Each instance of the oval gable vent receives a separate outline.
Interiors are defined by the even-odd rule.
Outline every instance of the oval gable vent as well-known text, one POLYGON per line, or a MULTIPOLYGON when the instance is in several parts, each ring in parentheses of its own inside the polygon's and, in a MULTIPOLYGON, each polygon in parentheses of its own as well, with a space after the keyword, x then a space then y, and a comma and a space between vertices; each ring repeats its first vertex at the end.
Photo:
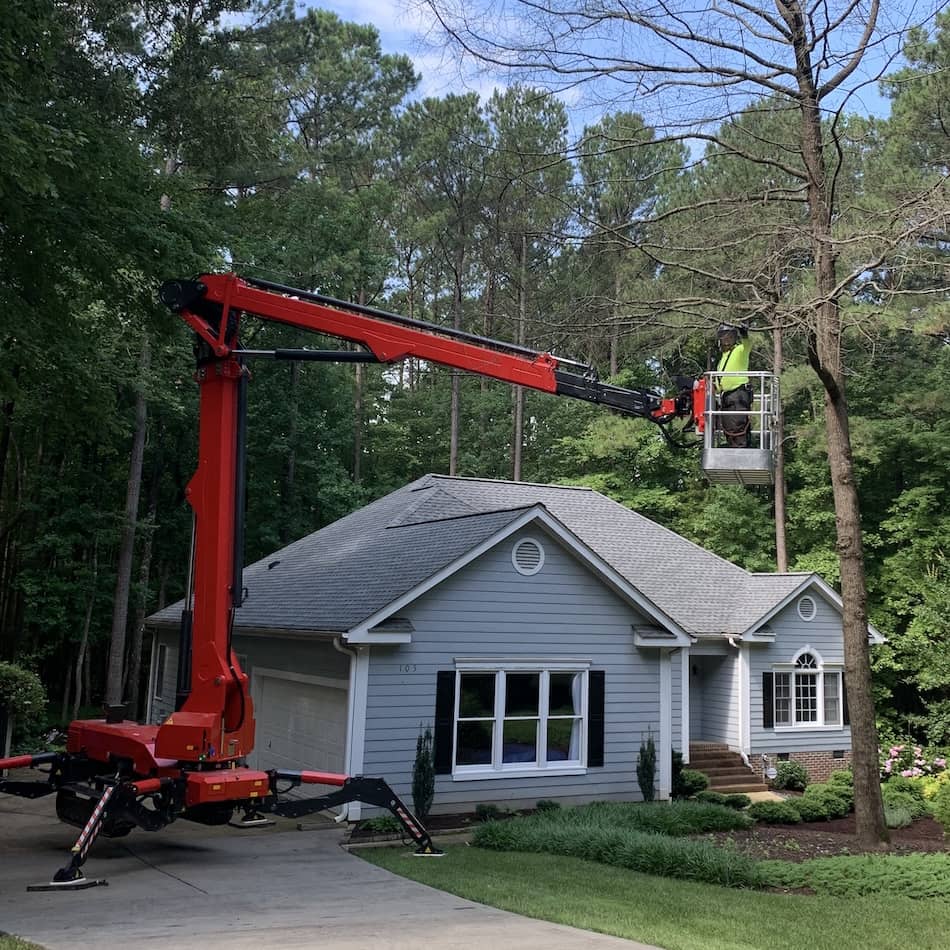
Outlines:
POLYGON ((807 595, 800 598, 797 607, 798 613, 802 620, 807 622, 811 621, 815 618, 817 611, 817 607, 814 599, 807 595))
POLYGON ((517 572, 525 576, 532 576, 540 571, 544 563, 544 551, 540 543, 532 539, 522 539, 514 545, 512 552, 512 562, 517 572))

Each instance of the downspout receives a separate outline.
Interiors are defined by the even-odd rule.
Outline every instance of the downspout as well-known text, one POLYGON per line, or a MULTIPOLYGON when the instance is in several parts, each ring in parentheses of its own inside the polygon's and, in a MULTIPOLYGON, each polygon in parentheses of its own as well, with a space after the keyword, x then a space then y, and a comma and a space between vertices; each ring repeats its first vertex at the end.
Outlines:
POLYGON ((736 642, 737 638, 735 634, 726 637, 729 645, 737 650, 740 655, 739 659, 740 671, 740 683, 739 687, 740 695, 740 705, 738 721, 740 733, 738 737, 739 753, 743 762, 749 769, 753 769, 748 752, 744 743, 744 716, 747 716, 749 711, 745 708, 741 700, 743 692, 743 686, 741 678, 746 672, 743 666, 741 656, 741 648, 740 644, 736 642))
MULTIPOLYGON (((332 641, 333 648, 349 658, 348 677, 347 710, 347 732, 345 748, 344 773, 349 775, 351 770, 351 746, 354 729, 355 703, 354 704, 355 690, 356 660, 357 653, 356 649, 344 647, 342 636, 335 636, 332 641)), ((350 803, 345 803, 334 820, 339 823, 349 820, 350 803)))

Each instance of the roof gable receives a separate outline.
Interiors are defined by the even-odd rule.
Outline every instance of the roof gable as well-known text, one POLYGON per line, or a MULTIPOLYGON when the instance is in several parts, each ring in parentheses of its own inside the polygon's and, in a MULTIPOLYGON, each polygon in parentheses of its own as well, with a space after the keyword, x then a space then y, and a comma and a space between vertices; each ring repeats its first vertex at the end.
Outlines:
POLYGON ((530 525, 540 528, 550 537, 555 539, 581 561, 605 584, 629 604, 654 621, 663 633, 663 645, 676 646, 690 644, 690 638, 662 609, 648 599, 627 580, 553 516, 541 504, 521 512, 519 516, 500 528, 495 534, 464 553, 435 574, 427 578, 366 619, 347 634, 348 642, 381 642, 374 631, 390 617, 439 585, 490 550, 526 526, 530 525))

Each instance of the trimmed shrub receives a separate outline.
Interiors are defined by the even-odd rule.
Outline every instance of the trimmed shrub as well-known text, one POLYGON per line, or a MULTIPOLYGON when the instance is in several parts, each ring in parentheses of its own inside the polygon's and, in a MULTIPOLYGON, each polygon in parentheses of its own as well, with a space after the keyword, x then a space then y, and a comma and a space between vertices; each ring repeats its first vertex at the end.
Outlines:
POLYGON ((943 783, 936 794, 931 803, 931 807, 933 816, 943 827, 945 837, 950 836, 950 783, 943 783))
POLYGON ((394 815, 385 815, 376 817, 360 822, 359 826, 361 830, 374 834, 393 834, 402 832, 404 830, 400 821, 394 815))
POLYGON ((413 769, 411 790, 414 812, 419 821, 425 821, 429 813, 434 800, 435 778, 433 755, 433 736, 431 727, 426 726, 417 737, 417 746, 413 769))
POLYGON ((535 806, 538 812, 546 812, 557 811, 562 807, 560 802, 552 800, 543 799, 537 801, 535 806))
POLYGON ((895 806, 884 804, 884 817, 887 828, 892 829, 904 828, 910 825, 913 819, 911 812, 907 809, 900 806, 895 806))
MULTIPOLYGON (((708 842, 674 838, 661 834, 644 833, 627 828, 591 827, 581 824, 567 825, 534 821, 538 815, 502 823, 494 822, 478 827, 473 837, 473 845, 494 850, 548 853, 574 857, 655 875, 710 883, 733 887, 758 887, 760 876, 755 862, 737 852, 717 847, 708 842)), ((660 810, 660 806, 644 806, 648 810, 660 810)))
POLYGON ((747 814, 757 821, 768 824, 795 824, 801 822, 801 817, 798 811, 786 801, 757 801, 750 805, 747 814))
POLYGON ((885 805, 893 807, 898 807, 907 809, 915 819, 929 815, 932 806, 920 798, 911 793, 898 788, 892 789, 888 781, 881 786, 882 799, 885 805))
POLYGON ((652 734, 649 734, 646 740, 641 742, 636 770, 638 784, 644 802, 654 802, 655 794, 656 754, 655 743, 652 734))
POLYGON ((816 784, 808 787, 800 798, 790 800, 789 804, 799 813, 803 821, 815 821, 828 820, 845 817, 851 810, 849 799, 839 793, 842 788, 820 784, 816 784))
POLYGON ((925 780, 920 778, 915 778, 899 776, 892 776, 882 783, 882 795, 885 788, 891 793, 898 792, 908 794, 922 802, 926 801, 925 790, 925 780))
POLYGON ((810 888, 817 894, 848 898, 883 893, 918 899, 950 899, 950 855, 943 853, 902 855, 858 855, 816 859, 800 863, 777 861, 763 861, 758 865, 768 887, 810 888))
POLYGON ((854 792, 853 787, 841 784, 823 783, 815 783, 807 787, 803 793, 803 797, 822 795, 831 795, 839 799, 846 810, 845 815, 853 809, 854 797, 854 792))
POLYGON ((746 795, 738 793, 732 794, 725 794, 710 790, 705 790, 698 792, 695 796, 695 800, 701 803, 718 805, 738 810, 743 810, 751 805, 751 799, 746 795))
POLYGON ((749 796, 742 793, 731 793, 726 795, 726 806, 733 809, 739 810, 743 810, 751 806, 752 801, 749 796))
POLYGON ((775 788, 782 790, 804 790, 809 783, 810 779, 807 771, 801 763, 793 760, 779 762, 776 769, 777 774, 772 783, 775 788))
MULTIPOLYGON (((6 709, 13 722, 12 751, 37 751, 36 745, 40 743, 40 731, 45 722, 47 698, 45 688, 37 674, 14 663, 0 661, 0 706, 6 709)), ((0 743, 7 737, 1 736, 0 743)), ((0 755, 4 751, 0 747, 0 755)))
POLYGON ((689 798, 702 791, 708 788, 709 780, 705 774, 697 770, 685 768, 681 771, 680 780, 680 784, 683 792, 682 797, 689 798))
POLYGON ((727 795, 711 790, 705 790, 698 792, 695 796, 695 801, 706 804, 713 804, 722 806, 726 806, 727 795))
POLYGON ((950 771, 945 771, 935 776, 929 776, 921 780, 923 789, 924 799, 929 802, 935 798, 943 786, 950 785, 950 771))
POLYGON ((850 769, 834 770, 828 780, 828 784, 848 786, 853 788, 853 773, 850 769))
POLYGON ((475 806, 475 816, 478 821, 484 822, 495 821, 502 817, 502 811, 496 804, 480 803, 475 806))

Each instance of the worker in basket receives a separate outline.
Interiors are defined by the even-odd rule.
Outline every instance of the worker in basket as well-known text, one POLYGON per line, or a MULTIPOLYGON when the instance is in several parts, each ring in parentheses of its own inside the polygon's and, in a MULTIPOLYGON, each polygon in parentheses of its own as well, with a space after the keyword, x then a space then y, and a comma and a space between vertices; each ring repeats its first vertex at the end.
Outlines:
POLYGON ((753 396, 748 374, 751 348, 747 327, 723 324, 717 329, 717 340, 721 353, 717 368, 718 378, 720 411, 727 414, 721 416, 723 430, 729 447, 749 447, 751 443, 751 434, 749 412, 752 406, 753 396))

